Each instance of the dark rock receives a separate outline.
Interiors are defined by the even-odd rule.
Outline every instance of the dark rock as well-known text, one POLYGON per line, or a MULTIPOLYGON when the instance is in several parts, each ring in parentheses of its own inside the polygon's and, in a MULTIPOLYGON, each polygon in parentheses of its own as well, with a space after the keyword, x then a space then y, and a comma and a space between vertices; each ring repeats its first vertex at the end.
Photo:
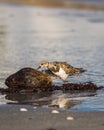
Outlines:
MULTIPOLYGON (((55 90, 60 90, 69 92, 71 91, 75 92, 73 91, 91 91, 89 90, 93 91, 104 88, 104 86, 102 86, 100 87, 95 84, 90 82, 88 83, 79 83, 81 84, 75 83, 70 83, 64 84, 61 86, 52 85, 52 81, 50 75, 50 72, 47 73, 47 74, 43 72, 41 72, 35 69, 29 68, 24 68, 15 73, 11 75, 6 79, 5 84, 9 87, 6 89, 0 89, 0 92, 3 93, 10 93, 14 92, 25 93, 40 92, 38 91, 47 92, 51 92, 55 90)), ((51 76, 54 76, 53 73, 51 76)))
POLYGON ((29 68, 24 68, 15 73, 11 75, 6 79, 5 83, 9 88, 14 89, 12 88, 17 89, 22 89, 33 88, 37 89, 38 88, 43 88, 48 87, 50 86, 52 81, 51 80, 50 76, 48 76, 48 75, 41 72, 35 69, 29 68))

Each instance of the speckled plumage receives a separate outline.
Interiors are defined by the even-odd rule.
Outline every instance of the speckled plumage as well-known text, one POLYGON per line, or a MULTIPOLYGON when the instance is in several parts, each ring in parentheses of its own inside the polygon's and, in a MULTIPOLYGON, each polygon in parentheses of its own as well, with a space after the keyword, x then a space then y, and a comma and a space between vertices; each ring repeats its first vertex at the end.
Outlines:
POLYGON ((49 70, 53 73, 58 76, 65 81, 67 78, 67 77, 71 75, 80 73, 86 71, 82 68, 76 68, 72 66, 66 62, 56 62, 58 61, 51 62, 47 62, 43 61, 45 62, 41 62, 39 68, 45 68, 49 70))

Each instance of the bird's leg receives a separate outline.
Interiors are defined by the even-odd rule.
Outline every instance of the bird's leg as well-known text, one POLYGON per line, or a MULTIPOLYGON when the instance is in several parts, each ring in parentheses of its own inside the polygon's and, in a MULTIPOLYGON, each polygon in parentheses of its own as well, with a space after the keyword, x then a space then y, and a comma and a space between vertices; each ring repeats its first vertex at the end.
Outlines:
POLYGON ((67 91, 66 90, 66 85, 68 81, 64 80, 63 81, 63 92, 67 91))
POLYGON ((67 84, 67 81, 65 79, 64 84, 67 84))
POLYGON ((64 85, 65 85, 69 82, 65 80, 64 80, 63 86, 64 85))

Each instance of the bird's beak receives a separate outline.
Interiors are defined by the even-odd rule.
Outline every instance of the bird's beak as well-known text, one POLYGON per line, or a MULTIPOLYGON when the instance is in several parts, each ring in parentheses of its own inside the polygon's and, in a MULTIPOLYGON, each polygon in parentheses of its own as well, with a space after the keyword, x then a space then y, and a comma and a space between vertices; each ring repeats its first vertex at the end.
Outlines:
POLYGON ((38 70, 42 67, 40 66, 36 69, 38 70))

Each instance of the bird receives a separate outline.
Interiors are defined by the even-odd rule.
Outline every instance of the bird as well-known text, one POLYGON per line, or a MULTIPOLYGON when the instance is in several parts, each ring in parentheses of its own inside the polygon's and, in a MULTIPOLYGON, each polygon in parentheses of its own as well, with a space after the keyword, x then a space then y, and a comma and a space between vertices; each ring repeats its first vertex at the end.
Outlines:
POLYGON ((85 69, 81 68, 77 68, 72 66, 66 62, 61 62, 55 61, 51 62, 44 61, 40 62, 39 67, 36 69, 41 69, 39 68, 44 69, 42 68, 49 70, 50 71, 59 78, 63 80, 65 84, 67 82, 66 79, 70 76, 72 75, 81 73, 87 71, 85 69))

